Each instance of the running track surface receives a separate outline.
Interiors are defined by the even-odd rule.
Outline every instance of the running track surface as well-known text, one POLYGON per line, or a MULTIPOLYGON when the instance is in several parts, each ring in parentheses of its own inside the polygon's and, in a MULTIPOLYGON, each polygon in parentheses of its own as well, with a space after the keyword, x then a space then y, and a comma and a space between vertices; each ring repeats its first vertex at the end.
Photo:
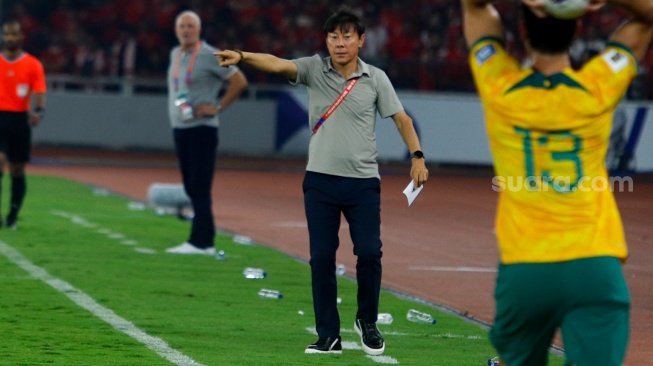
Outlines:
MULTIPOLYGON (((383 287, 445 306, 480 322, 491 324, 494 308, 493 292, 496 266, 499 258, 493 231, 494 214, 497 195, 492 189, 492 170, 430 167, 431 177, 412 206, 408 208, 405 196, 401 193, 409 181, 409 165, 382 166, 382 201, 383 287)), ((213 205, 217 228, 248 236, 256 242, 308 261, 308 235, 305 221, 302 191, 304 161, 282 161, 219 157, 213 188, 213 205)), ((174 155, 163 153, 123 152, 51 148, 36 148, 33 153, 33 163, 28 166, 28 174, 60 176, 84 183, 106 188, 116 193, 146 202, 148 186, 153 183, 180 183, 180 178, 174 155)), ((630 258, 624 268, 632 295, 631 339, 625 365, 650 365, 653 358, 653 237, 653 179, 649 176, 636 176, 632 192, 616 193, 625 228, 630 251, 630 258)), ((343 219, 337 262, 345 264, 348 274, 354 275, 355 263, 346 223, 343 219)), ((185 240, 187 232, 171 239, 168 245, 173 246, 185 240)))

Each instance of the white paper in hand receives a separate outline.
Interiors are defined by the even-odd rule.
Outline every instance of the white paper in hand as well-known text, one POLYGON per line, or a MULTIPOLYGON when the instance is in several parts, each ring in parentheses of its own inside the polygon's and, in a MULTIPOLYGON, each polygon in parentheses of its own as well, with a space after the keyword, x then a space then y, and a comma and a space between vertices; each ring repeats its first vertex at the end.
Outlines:
POLYGON ((424 187, 423 183, 419 188, 414 189, 414 182, 411 180, 407 187, 405 188, 403 192, 406 196, 408 201, 408 206, 410 206, 417 196, 421 191, 424 187))

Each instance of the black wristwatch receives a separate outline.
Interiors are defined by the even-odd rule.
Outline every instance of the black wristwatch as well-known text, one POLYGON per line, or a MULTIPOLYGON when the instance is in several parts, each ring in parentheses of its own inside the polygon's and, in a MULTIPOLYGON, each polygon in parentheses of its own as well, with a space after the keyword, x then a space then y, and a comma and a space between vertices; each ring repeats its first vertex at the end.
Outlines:
POLYGON ((424 155, 422 151, 420 150, 415 150, 411 155, 411 159, 415 158, 418 159, 423 159, 424 157, 424 155))
POLYGON ((34 114, 38 115, 40 119, 43 119, 45 113, 45 109, 40 107, 36 107, 33 112, 34 114))

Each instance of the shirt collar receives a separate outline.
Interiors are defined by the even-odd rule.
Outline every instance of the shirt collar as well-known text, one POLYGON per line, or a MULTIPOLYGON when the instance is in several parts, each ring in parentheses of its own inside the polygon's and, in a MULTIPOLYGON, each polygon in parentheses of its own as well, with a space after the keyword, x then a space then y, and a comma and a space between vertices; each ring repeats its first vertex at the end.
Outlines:
MULTIPOLYGON (((357 58, 357 65, 358 63, 357 71, 351 75, 349 79, 356 77, 360 77, 364 75, 370 77, 370 69, 368 64, 367 64, 359 58, 357 58)), ((332 70, 336 72, 331 63, 331 57, 327 55, 324 60, 323 72, 327 73, 332 70)))

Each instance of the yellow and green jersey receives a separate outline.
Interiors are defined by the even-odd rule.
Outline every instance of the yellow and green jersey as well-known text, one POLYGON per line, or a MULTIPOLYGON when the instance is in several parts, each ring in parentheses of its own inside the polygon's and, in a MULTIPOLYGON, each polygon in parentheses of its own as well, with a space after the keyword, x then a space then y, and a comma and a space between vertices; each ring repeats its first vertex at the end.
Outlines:
POLYGON ((470 51, 470 65, 485 112, 486 125, 496 173, 492 186, 500 192, 496 222, 496 230, 502 263, 556 262, 598 256, 614 256, 625 260, 628 254, 621 221, 604 163, 610 137, 613 112, 632 79, 637 73, 637 62, 626 47, 613 43, 579 70, 566 69, 562 72, 547 76, 531 68, 522 68, 518 62, 506 52, 503 41, 489 36, 476 42, 470 51))

